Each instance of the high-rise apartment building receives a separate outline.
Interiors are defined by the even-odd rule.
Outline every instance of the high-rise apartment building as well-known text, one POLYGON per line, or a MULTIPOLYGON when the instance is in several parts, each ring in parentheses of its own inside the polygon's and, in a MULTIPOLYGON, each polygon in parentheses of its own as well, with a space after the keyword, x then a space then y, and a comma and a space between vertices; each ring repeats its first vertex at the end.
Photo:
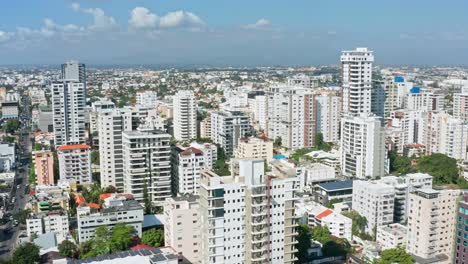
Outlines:
POLYGON ((54 185, 54 163, 53 152, 49 150, 43 150, 41 151, 37 151, 34 153, 35 161, 35 170, 37 181, 37 185, 54 185))
POLYGON ((468 121, 468 94, 466 91, 461 93, 457 93, 453 95, 453 114, 454 118, 460 119, 466 121, 468 121))
POLYGON ((316 118, 315 95, 311 89, 299 87, 281 86, 283 87, 274 87, 270 88, 267 94, 267 127, 266 131, 269 138, 276 139, 281 138, 282 145, 291 149, 297 149, 310 147, 314 146, 316 127, 316 118))
POLYGON ((85 143, 85 115, 84 110, 86 103, 85 87, 84 83, 72 82, 55 82, 51 84, 53 116, 53 123, 55 139, 55 146, 59 146, 69 144, 80 144, 85 143))
POLYGON ((267 114, 268 116, 267 107, 267 97, 264 95, 258 95, 252 100, 253 108, 252 110, 253 114, 253 118, 255 121, 257 125, 259 130, 265 130, 267 127, 267 114))
POLYGON ((340 124, 341 103, 341 99, 339 96, 332 94, 322 94, 316 96, 316 119, 317 123, 316 127, 317 133, 322 133, 324 142, 339 142, 340 124))
POLYGON ((164 228, 165 245, 173 248, 182 254, 182 260, 178 263, 201 263, 201 245, 200 214, 199 209, 198 196, 189 195, 187 196, 173 197, 166 199, 164 206, 164 215, 166 216, 164 228))
POLYGON ((381 125, 381 118, 374 115, 363 113, 357 116, 344 116, 341 121, 341 166, 342 174, 348 177, 355 177, 361 179, 381 177, 384 175, 385 148, 384 143, 384 131, 381 125))
POLYGON ((80 184, 86 184, 92 182, 91 173, 91 154, 90 147, 85 144, 76 144, 74 145, 63 145, 57 148, 59 165, 60 179, 67 180, 71 180, 75 181, 80 184))
POLYGON ((65 81, 77 82, 86 84, 86 69, 85 64, 74 61, 70 61, 63 64, 61 66, 61 79, 65 81))
POLYGON ((99 145, 100 167, 100 179, 102 187, 114 186, 119 190, 123 190, 124 181, 123 176, 123 158, 122 133, 125 131, 131 131, 133 122, 132 113, 129 109, 110 109, 112 110, 101 111, 98 115, 97 120, 99 124, 98 134, 100 146, 99 145))
POLYGON ((345 113, 355 114, 364 113, 370 113, 372 110, 372 66, 374 59, 373 51, 371 51, 366 48, 356 48, 355 50, 343 51, 341 55, 342 71, 342 111, 345 113))
POLYGON ((201 263, 293 263, 297 260, 295 256, 296 248, 296 234, 297 218, 295 214, 295 207, 296 193, 299 183, 295 174, 291 175, 282 174, 274 175, 265 175, 264 168, 264 161, 260 159, 244 159, 238 161, 238 171, 234 172, 232 176, 219 176, 211 171, 205 171, 202 175, 200 194, 201 232, 201 263))
POLYGON ((174 135, 175 139, 180 141, 185 140, 195 139, 197 136, 197 103, 194 95, 192 91, 184 90, 177 92, 173 98, 174 120, 174 135))
POLYGON ((421 189, 409 195, 409 211, 407 229, 408 227, 408 238, 407 251, 417 257, 422 259, 421 263, 425 263, 423 260, 432 260, 432 263, 452 263, 453 258, 455 235, 455 226, 457 214, 457 200, 460 196, 460 190, 444 190, 438 191, 431 189, 421 189))
POLYGON ((355 180, 353 183, 352 208, 362 216, 364 216, 367 220, 366 233, 373 235, 375 226, 387 225, 393 223, 395 192, 395 187, 382 183, 369 181, 355 180))
POLYGON ((213 142, 220 145, 225 151, 227 157, 232 156, 241 138, 247 136, 252 132, 248 116, 241 112, 237 111, 218 111, 211 113, 211 138, 213 142))
POLYGON ((172 169, 172 185, 174 194, 198 194, 198 189, 199 189, 201 173, 203 170, 211 168, 211 164, 206 164, 206 159, 203 151, 194 147, 189 147, 185 148, 181 146, 176 146, 173 148, 172 163, 171 161, 172 169))
POLYGON ((124 192, 132 194, 138 202, 143 202, 145 188, 151 201, 155 206, 162 206, 165 199, 171 196, 171 172, 170 155, 171 157, 170 142, 171 136, 161 131, 124 131, 122 136, 123 152, 123 166, 124 192))
POLYGON ((241 138, 241 139, 236 149, 235 154, 235 158, 239 159, 246 158, 251 158, 262 159, 266 161, 266 162, 270 162, 273 158, 273 141, 263 138, 256 138, 250 137, 248 138, 241 138))

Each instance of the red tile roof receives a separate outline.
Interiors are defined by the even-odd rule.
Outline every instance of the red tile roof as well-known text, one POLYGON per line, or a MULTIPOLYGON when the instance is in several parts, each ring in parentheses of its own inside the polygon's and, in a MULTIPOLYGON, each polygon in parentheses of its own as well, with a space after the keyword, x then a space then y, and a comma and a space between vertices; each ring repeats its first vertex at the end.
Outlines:
POLYGON ((79 205, 86 203, 86 202, 85 198, 81 195, 77 194, 75 197, 75 203, 79 205))
POLYGON ((95 209, 100 209, 100 205, 95 203, 87 203, 87 206, 91 207, 95 209))
POLYGON ((139 244, 130 248, 132 249, 130 250, 134 250, 147 249, 154 249, 153 247, 143 244, 139 244))
POLYGON ((112 196, 112 193, 104 193, 99 195, 99 200, 104 200, 112 196))
POLYGON ((202 151, 196 148, 192 147, 189 147, 187 148, 179 154, 182 155, 189 155, 193 153, 194 154, 198 155, 202 155, 203 153, 202 151))
POLYGON ((316 218, 320 219, 320 220, 325 217, 333 213, 334 212, 330 209, 326 209, 326 210, 317 215, 316 218))
POLYGON ((63 151, 63 150, 67 150, 84 149, 88 149, 91 147, 86 144, 76 144, 72 145, 63 145, 59 147, 58 146, 58 150, 63 151))

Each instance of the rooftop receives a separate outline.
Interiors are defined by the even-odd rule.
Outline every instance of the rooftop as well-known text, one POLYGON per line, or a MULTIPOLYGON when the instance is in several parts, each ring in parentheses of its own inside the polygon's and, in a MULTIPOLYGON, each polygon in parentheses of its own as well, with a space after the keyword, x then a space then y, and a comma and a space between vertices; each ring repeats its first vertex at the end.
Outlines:
POLYGON ((320 183, 318 186, 323 189, 327 191, 333 191, 347 189, 352 189, 353 187, 353 180, 347 180, 343 181, 337 181, 324 183, 320 183))
POLYGON ((68 150, 83 149, 91 149, 89 148, 91 147, 86 144, 75 144, 73 145, 67 145, 59 146, 58 149, 60 151, 68 150))

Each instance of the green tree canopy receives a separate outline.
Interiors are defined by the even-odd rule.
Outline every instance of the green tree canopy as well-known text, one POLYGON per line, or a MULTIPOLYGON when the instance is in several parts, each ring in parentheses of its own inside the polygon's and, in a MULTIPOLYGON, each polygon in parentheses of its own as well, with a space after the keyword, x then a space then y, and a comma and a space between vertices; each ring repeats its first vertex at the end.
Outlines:
POLYGON ((28 264, 39 263, 40 259, 40 251, 39 247, 32 243, 27 243, 21 244, 14 252, 12 257, 11 262, 17 264, 28 264))
POLYGON ((394 248, 385 250, 381 252, 379 260, 376 262, 379 264, 391 264, 395 263, 402 264, 410 264, 414 263, 414 260, 412 256, 406 252, 404 248, 400 247, 396 248, 394 248))
POLYGON ((18 130, 20 126, 20 122, 18 120, 14 119, 7 120, 3 127, 5 132, 8 133, 14 133, 18 130))
POLYGON ((160 247, 164 245, 164 232, 162 229, 158 229, 154 228, 143 232, 141 241, 145 244, 154 247, 160 247))
POLYGON ((316 226, 311 229, 311 235, 312 239, 321 243, 324 244, 329 241, 331 240, 331 234, 327 226, 316 226))
POLYGON ((101 255, 110 254, 126 250, 130 248, 133 242, 134 230, 132 226, 129 226, 122 223, 118 223, 111 230, 106 226, 101 226, 96 229, 94 238, 85 242, 80 244, 80 257, 83 258, 93 257, 101 255))
POLYGON ((411 164, 412 160, 413 159, 403 156, 397 155, 396 153, 392 152, 389 154, 390 164, 390 172, 393 173, 400 175, 404 175, 410 173, 416 172, 416 168, 411 164))
POLYGON ((456 183, 458 179, 459 173, 457 162, 455 159, 451 158, 446 155, 438 153, 421 157, 417 164, 417 169, 421 172, 426 173, 433 176, 433 183, 437 185, 456 183))
POLYGON ((298 233, 297 239, 298 243, 299 244, 296 244, 298 252, 297 251, 296 256, 298 259, 298 263, 306 263, 308 259, 308 249, 310 248, 311 244, 311 233, 310 229, 308 225, 300 225, 297 227, 298 233))
POLYGON ((95 150, 94 149, 91 153, 91 162, 94 164, 99 165, 100 163, 100 158, 99 151, 95 150))
POLYGON ((79 254, 79 250, 78 246, 74 243, 68 240, 64 240, 63 242, 58 245, 59 255, 63 257, 74 258, 78 258, 79 254))

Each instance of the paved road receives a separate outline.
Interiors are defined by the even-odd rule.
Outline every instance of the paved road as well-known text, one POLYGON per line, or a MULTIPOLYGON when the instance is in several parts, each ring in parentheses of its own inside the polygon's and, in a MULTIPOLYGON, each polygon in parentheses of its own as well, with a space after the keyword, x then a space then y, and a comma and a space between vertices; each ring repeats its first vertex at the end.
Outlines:
MULTIPOLYGON (((20 115, 23 120, 20 132, 20 140, 18 149, 19 153, 19 160, 17 164, 19 164, 22 159, 29 156, 32 150, 32 146, 30 138, 29 128, 31 119, 30 112, 30 104, 29 97, 22 97, 23 102, 22 103, 23 107, 20 115)), ((10 212, 13 215, 21 210, 25 207, 27 201, 28 195, 25 193, 30 169, 29 158, 27 163, 19 166, 22 166, 23 170, 18 170, 13 188, 11 197, 15 197, 16 200, 10 212)), ((10 222, 5 225, 2 225, 0 229, 0 259, 4 259, 8 258, 16 245, 20 231, 20 226, 13 226, 11 222, 10 222), (10 232, 4 232, 8 228, 10 232)))

